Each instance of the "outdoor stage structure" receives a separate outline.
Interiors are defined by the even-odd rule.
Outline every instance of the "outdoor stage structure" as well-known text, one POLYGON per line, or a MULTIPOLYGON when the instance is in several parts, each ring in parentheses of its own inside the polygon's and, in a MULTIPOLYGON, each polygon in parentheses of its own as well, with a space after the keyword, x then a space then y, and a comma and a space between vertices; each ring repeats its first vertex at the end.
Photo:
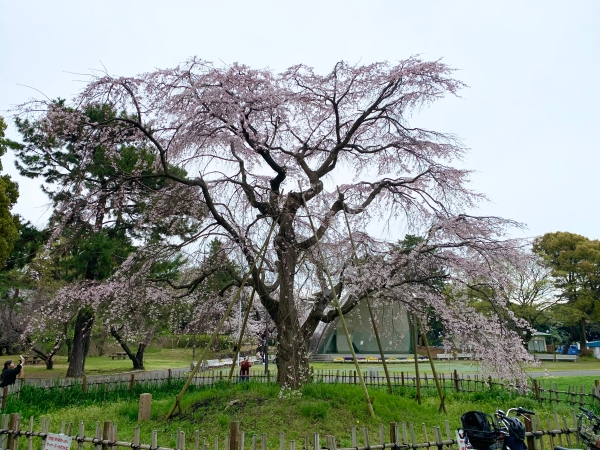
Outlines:
MULTIPOLYGON (((383 350, 388 357, 412 354, 414 350, 409 320, 406 311, 399 302, 388 301, 386 302, 373 302, 372 307, 375 320, 383 350)), ((370 317, 367 304, 363 299, 350 313, 344 315, 351 338, 353 349, 357 355, 366 356, 379 356, 379 350, 370 317)), ((315 355, 349 356, 351 352, 338 317, 330 323, 321 323, 317 328, 311 341, 311 353, 315 355)))

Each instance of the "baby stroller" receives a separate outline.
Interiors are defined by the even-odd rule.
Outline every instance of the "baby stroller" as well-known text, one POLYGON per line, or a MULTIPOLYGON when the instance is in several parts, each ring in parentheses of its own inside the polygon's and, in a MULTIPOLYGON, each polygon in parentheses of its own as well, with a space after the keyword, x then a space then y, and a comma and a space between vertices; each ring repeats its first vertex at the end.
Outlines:
POLYGON ((476 450, 494 450, 502 447, 502 442, 498 443, 499 433, 490 415, 479 411, 468 411, 461 416, 461 421, 462 427, 472 447, 476 450))

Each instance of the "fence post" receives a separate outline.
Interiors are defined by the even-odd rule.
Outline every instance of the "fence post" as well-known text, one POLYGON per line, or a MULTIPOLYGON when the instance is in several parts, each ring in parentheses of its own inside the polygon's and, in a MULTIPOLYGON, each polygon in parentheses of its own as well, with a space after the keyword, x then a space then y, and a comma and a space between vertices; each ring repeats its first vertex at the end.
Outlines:
POLYGON ((229 443, 230 445, 228 450, 238 450, 239 446, 239 421, 232 421, 230 424, 230 439, 229 443))
POLYGON ((83 421, 79 421, 78 432, 77 440, 78 444, 78 450, 83 450, 84 446, 84 442, 83 440, 85 431, 84 430, 84 423, 83 421))
POLYGON ((538 401, 540 400, 540 394, 539 387, 537 379, 535 379, 533 380, 534 392, 535 396, 538 401))
MULTIPOLYGON (((524 414, 525 419, 524 423, 526 432, 532 432, 533 430, 531 419, 531 416, 528 414, 524 414)), ((527 437, 527 444, 528 450, 535 450, 535 440, 533 435, 527 437)))
MULTIPOLYGON (((11 415, 10 413, 9 430, 10 430, 14 432, 16 429, 18 418, 18 414, 16 413, 12 413, 11 415)), ((7 449, 9 450, 13 450, 14 448, 15 435, 14 433, 10 433, 8 434, 8 438, 7 449)))
POLYGON ((134 388, 135 384, 135 373, 131 373, 130 376, 130 385, 129 387, 130 393, 133 393, 134 388))
POLYGON ((87 385, 87 377, 84 375, 82 379, 82 393, 84 394, 86 393, 87 385))
POLYGON ((459 380, 457 371, 455 368, 454 373, 454 383, 456 392, 458 392, 460 391, 459 386, 459 380))
MULTIPOLYGON (((106 441, 110 440, 111 421, 104 421, 103 425, 102 438, 103 441, 108 440, 106 441)), ((102 450, 109 450, 109 446, 108 444, 103 442, 102 445, 102 450)))
POLYGON ((2 397, 1 408, 4 409, 5 409, 7 401, 8 393, 8 387, 3 387, 2 393, 2 397))
POLYGON ((390 422, 390 442, 394 444, 394 448, 396 448, 398 444, 399 441, 398 436, 398 426, 397 422, 390 422))
POLYGON ((34 416, 30 416, 29 427, 29 432, 27 436, 27 449, 29 450, 33 450, 32 441, 32 434, 34 430, 34 416))

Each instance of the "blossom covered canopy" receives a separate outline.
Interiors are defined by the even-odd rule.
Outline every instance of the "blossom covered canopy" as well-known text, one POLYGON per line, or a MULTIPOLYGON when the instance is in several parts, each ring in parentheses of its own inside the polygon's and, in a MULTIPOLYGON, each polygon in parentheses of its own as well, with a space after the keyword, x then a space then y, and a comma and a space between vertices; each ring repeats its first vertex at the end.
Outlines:
MULTIPOLYGON (((332 321, 337 315, 327 291, 323 267, 315 252, 315 243, 321 241, 341 295, 349 299, 343 307, 348 311, 365 295, 400 301, 425 319, 431 315, 442 321, 448 336, 466 344, 505 375, 513 375, 511 362, 529 358, 515 329, 526 325, 515 320, 499 292, 510 288, 506 268, 522 265, 521 243, 502 239, 506 227, 517 224, 500 218, 466 215, 485 197, 467 188, 469 171, 455 166, 466 150, 455 137, 409 124, 412 113, 449 94, 454 96, 464 84, 452 77, 452 69, 440 61, 428 62, 414 57, 392 64, 386 62, 363 65, 338 64, 324 76, 301 64, 280 72, 258 70, 239 64, 217 67, 196 57, 177 67, 130 77, 96 76, 69 107, 53 102, 33 102, 22 106, 22 115, 31 117, 54 142, 69 142, 83 164, 93 158, 99 145, 118 169, 110 185, 78 190, 78 202, 62 205, 63 209, 93 216, 107 204, 102 199, 125 202, 151 179, 168 179, 175 194, 143 191, 157 205, 140 219, 140 228, 174 214, 182 221, 193 217, 196 230, 167 243, 192 254, 216 236, 225 240, 224 248, 250 268, 273 220, 278 226, 262 274, 255 267, 250 281, 278 330, 278 364, 280 383, 295 387, 306 378, 308 341, 319 322, 332 321), (403 251, 373 236, 371 224, 384 220, 393 227, 404 226, 425 237, 418 245, 403 251), (126 170, 119 163, 124 145, 143 149, 153 156, 152 170, 141 166, 126 170), (91 120, 84 111, 105 104, 118 113, 104 120, 91 120), (341 215, 348 213, 353 236, 359 246, 359 263, 354 263, 347 230, 341 215), (494 307, 484 313, 472 306, 474 290, 494 307), (317 219, 317 231, 313 234, 307 219, 308 212, 317 219)), ((28 150, 44 156, 44 147, 31 146, 28 150)), ((169 222, 175 229, 182 224, 177 220, 169 222)))

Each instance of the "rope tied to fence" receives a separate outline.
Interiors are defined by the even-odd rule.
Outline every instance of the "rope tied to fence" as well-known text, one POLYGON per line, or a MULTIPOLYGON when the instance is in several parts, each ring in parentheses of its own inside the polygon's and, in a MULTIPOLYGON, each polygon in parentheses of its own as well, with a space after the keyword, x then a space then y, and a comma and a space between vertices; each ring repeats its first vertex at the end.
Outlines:
POLYGON ((73 438, 79 443, 84 443, 85 441, 85 437, 83 436, 78 436, 78 435, 73 438))

